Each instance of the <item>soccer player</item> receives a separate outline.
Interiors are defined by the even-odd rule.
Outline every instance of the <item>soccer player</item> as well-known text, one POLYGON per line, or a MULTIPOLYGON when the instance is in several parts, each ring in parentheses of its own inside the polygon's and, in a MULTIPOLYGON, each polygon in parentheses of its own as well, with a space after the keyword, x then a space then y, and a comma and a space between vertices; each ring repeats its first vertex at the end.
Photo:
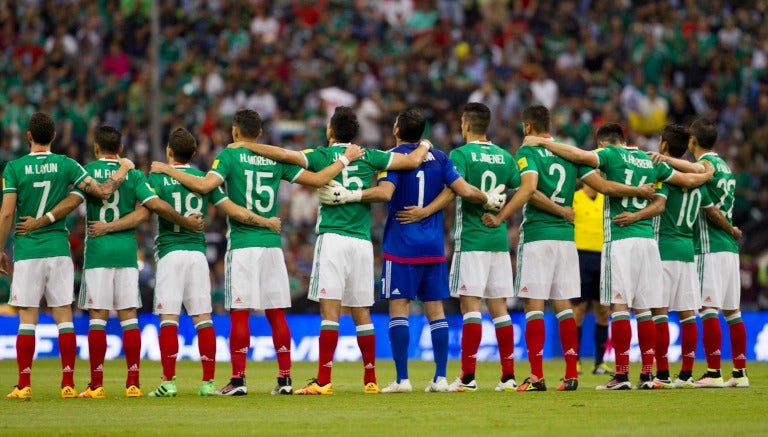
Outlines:
MULTIPOLYGON (((412 392, 408 371, 409 322, 410 303, 418 298, 423 304, 425 315, 429 321, 436 368, 434 376, 426 388, 426 392, 446 392, 449 387, 446 378, 448 343, 448 329, 442 301, 449 296, 448 273, 445 263, 443 215, 440 211, 417 223, 403 224, 397 220, 396 213, 414 205, 421 207, 439 197, 446 186, 469 201, 497 210, 504 204, 505 195, 486 194, 466 182, 455 169, 450 159, 439 150, 431 150, 423 163, 413 170, 381 172, 377 186, 363 191, 361 201, 368 202, 388 201, 388 212, 383 239, 383 257, 381 298, 388 300, 390 317, 389 336, 397 374, 396 380, 382 389, 382 393, 412 392)), ((409 154, 418 148, 426 122, 422 114, 413 108, 398 114, 394 129, 397 146, 391 152, 409 154)), ((340 204, 347 195, 344 188, 324 187, 320 191, 322 203, 340 204)))
MULTIPOLYGON (((137 246, 134 226, 106 235, 96 237, 89 235, 85 245, 85 261, 78 306, 89 311, 89 356, 91 371, 91 380, 86 390, 79 394, 81 398, 105 398, 103 383, 103 364, 107 348, 105 328, 111 310, 116 309, 123 333, 123 347, 127 364, 126 397, 141 397, 139 374, 140 368, 141 338, 137 317, 137 308, 142 307, 138 285, 137 246)), ((179 214, 168 204, 157 197, 147 183, 145 175, 140 170, 132 170, 127 174, 125 183, 107 200, 96 198, 76 189, 58 205, 62 210, 51 210, 57 219, 66 215, 86 200, 86 215, 89 223, 114 221, 133 212, 137 201, 148 208, 178 225, 200 233, 203 221, 198 217, 186 217, 179 214)), ((96 131, 94 141, 94 154, 97 160, 86 165, 85 169, 97 181, 107 180, 117 169, 119 156, 123 149, 120 132, 111 126, 101 126, 96 131)), ((41 217, 37 221, 48 221, 41 217)))
MULTIPOLYGON (((461 375, 449 387, 449 392, 477 391, 477 384, 475 379, 476 357, 482 335, 481 314, 483 297, 495 324, 502 371, 496 391, 513 391, 517 388, 514 376, 514 334, 506 303, 507 297, 514 297, 513 280, 506 227, 488 228, 481 221, 486 208, 457 199, 454 229, 454 251, 450 279, 451 295, 459 298, 463 317, 461 348, 461 375)), ((513 157, 486 138, 491 119, 491 111, 483 103, 470 103, 465 106, 461 119, 461 130, 467 144, 452 151, 450 157, 458 172, 470 184, 482 190, 513 189, 520 185, 520 179, 513 157)), ((398 212, 398 220, 405 224, 416 222, 443 209, 455 196, 453 190, 444 190, 440 196, 424 208, 413 206, 398 212)), ((552 214, 569 214, 566 210, 538 192, 532 194, 519 189, 510 202, 522 206, 529 197, 533 203, 539 200, 553 209, 552 214)))
MULTIPOLYGON (((546 300, 551 300, 559 322, 560 339, 566 365, 565 375, 557 389, 561 391, 572 391, 578 388, 578 342, 577 331, 570 300, 579 295, 579 288, 574 284, 579 284, 578 256, 575 244, 573 223, 533 205, 527 205, 523 213, 518 252, 518 270, 515 282, 515 296, 525 299, 524 308, 526 315, 526 346, 532 374, 516 389, 520 391, 546 391, 542 358, 545 338, 543 315, 546 300)), ((638 195, 647 194, 643 188, 608 183, 593 170, 582 166, 576 166, 554 155, 541 146, 519 148, 517 156, 517 163, 521 179, 521 191, 528 187, 535 187, 557 204, 564 207, 572 207, 577 176, 603 193, 638 195)), ((550 120, 549 110, 540 105, 527 107, 522 113, 523 128, 526 135, 535 134, 549 138, 550 120)), ((509 217, 517 206, 509 202, 498 215, 485 214, 482 222, 488 226, 497 226, 509 217)))
MULTIPOLYGON (((607 384, 598 386, 597 390, 622 390, 631 389, 629 378, 629 349, 632 334, 629 319, 629 308, 634 309, 637 319, 638 337, 642 354, 642 368, 639 387, 644 388, 653 388, 652 370, 654 358, 655 329, 650 308, 662 308, 662 274, 663 270, 651 220, 643 220, 624 226, 611 221, 625 211, 636 212, 646 207, 649 201, 638 197, 609 195, 604 225, 605 239, 601 262, 603 269, 601 277, 601 304, 610 304, 612 313, 611 330, 616 357, 616 375, 607 384)), ((647 154, 627 145, 621 125, 607 122, 597 130, 596 137, 599 148, 596 152, 582 150, 541 138, 525 138, 525 144, 541 144, 555 154, 573 162, 599 169, 604 172, 608 180, 638 186, 648 182, 662 181, 688 188, 693 188, 702 184, 711 176, 711 171, 706 174, 688 174, 674 171, 671 167, 664 165, 654 165, 647 154)))
MULTIPOLYGON (((370 188, 372 177, 382 170, 410 170, 416 168, 426 157, 430 145, 422 141, 418 147, 408 155, 366 149, 363 157, 345 169, 334 181, 350 191, 349 204, 330 207, 320 205, 317 227, 318 237, 315 249, 313 269, 310 280, 309 299, 320 302, 321 319, 318 371, 317 376, 304 388, 295 393, 303 395, 327 395, 333 393, 331 378, 333 359, 338 340, 338 323, 342 305, 351 308, 351 314, 356 326, 358 343, 362 354, 364 369, 364 392, 374 394, 379 392, 375 371, 375 338, 370 316, 370 307, 373 303, 373 249, 370 239, 370 204, 359 203, 364 189, 370 188)), ((326 128, 326 133, 329 143, 328 147, 306 150, 302 153, 265 145, 250 143, 243 146, 272 159, 302 166, 313 170, 325 168, 348 150, 359 131, 359 124, 354 111, 348 107, 341 106, 336 108, 326 128)))
MULTIPOLYGON (((201 385, 198 391, 199 396, 210 396, 215 394, 214 378, 216 347, 216 336, 212 325, 209 268, 205 255, 206 249, 204 234, 184 229, 170 221, 160 218, 155 248, 156 270, 155 297, 152 311, 160 316, 160 328, 159 339, 162 368, 162 382, 158 388, 149 393, 149 397, 174 397, 177 393, 175 379, 178 348, 178 323, 182 302, 188 315, 192 316, 198 339, 198 345, 203 372, 201 385)), ((267 219, 235 204, 228 199, 220 187, 203 196, 189 190, 167 175, 151 174, 148 180, 150 186, 160 199, 171 204, 178 213, 185 216, 205 215, 209 204, 213 204, 234 220, 247 224, 265 227, 275 232, 280 232, 280 219, 276 217, 267 219)), ((186 129, 177 128, 169 137, 166 153, 168 163, 183 172, 199 176, 205 175, 188 164, 196 152, 197 144, 195 139, 186 129)), ((135 212, 110 223, 95 222, 89 225, 90 236, 100 231, 106 233, 133 228, 148 219, 149 211, 144 208, 138 208, 135 212)))
MULTIPOLYGON (((9 303, 19 309, 20 323, 16 343, 18 382, 7 398, 31 399, 31 371, 35 348, 35 333, 41 299, 45 297, 59 331, 58 339, 62 370, 61 395, 64 399, 77 397, 73 376, 76 352, 76 340, 72 318, 74 272, 65 222, 56 220, 50 209, 66 197, 70 183, 87 193, 106 200, 118 189, 133 165, 129 160, 120 160, 115 165, 116 171, 98 182, 79 164, 66 156, 50 153, 51 144, 56 137, 54 121, 47 114, 35 113, 30 118, 26 134, 31 147, 30 154, 8 163, 3 174, 3 201, 0 210, 0 246, 5 247, 13 220, 46 217, 47 226, 16 237, 14 251, 14 275, 9 303)), ((11 269, 6 254, 2 251, 0 268, 7 275, 11 269)))
MULTIPOLYGON (((291 344, 290 330, 285 318, 284 308, 290 307, 290 290, 279 232, 229 220, 229 238, 226 259, 226 305, 231 314, 230 348, 232 367, 232 379, 218 393, 225 396, 246 395, 245 371, 250 339, 249 316, 251 310, 264 310, 270 324, 279 368, 276 386, 272 394, 293 394, 290 372, 291 364, 290 354, 291 344)), ((275 217, 278 212, 277 193, 281 179, 320 188, 347 167, 349 162, 360 156, 358 148, 342 151, 325 165, 319 173, 304 170, 297 166, 286 165, 244 148, 231 147, 221 151, 215 159, 211 169, 203 178, 164 163, 152 162, 152 173, 165 173, 192 191, 207 194, 226 182, 229 198, 236 204, 267 218, 275 217)), ((232 135, 235 141, 255 143, 262 132, 261 118, 256 111, 244 109, 236 112, 233 120, 232 135)))
POLYGON ((692 124, 690 130, 691 135, 690 150, 699 163, 694 163, 670 157, 661 158, 679 170, 704 172, 703 163, 709 162, 714 168, 714 176, 701 191, 704 214, 700 214, 694 229, 696 260, 701 288, 703 337, 707 363, 707 372, 695 382, 696 387, 704 388, 735 387, 749 387, 749 382, 746 371, 746 332, 739 308, 740 304, 740 278, 737 240, 741 237, 741 231, 732 225, 732 212, 734 201, 735 180, 727 163, 713 150, 717 139, 717 127, 707 119, 699 119, 692 124), (720 355, 721 331, 718 314, 721 309, 729 326, 734 370, 730 379, 724 383, 721 373, 720 355))
MULTIPOLYGON (((586 313, 591 308, 595 315, 595 326, 594 331, 595 353, 592 374, 599 375, 611 375, 614 371, 603 362, 608 338, 608 327, 610 312, 609 308, 600 304, 600 263, 603 240, 603 222, 604 196, 587 184, 583 184, 581 188, 574 193, 573 203, 574 225, 574 239, 578 253, 581 284, 581 293, 579 297, 571 300, 577 327, 578 340, 580 345, 582 340, 582 327, 586 313)), ((579 357, 581 357, 581 346, 579 346, 579 357)))

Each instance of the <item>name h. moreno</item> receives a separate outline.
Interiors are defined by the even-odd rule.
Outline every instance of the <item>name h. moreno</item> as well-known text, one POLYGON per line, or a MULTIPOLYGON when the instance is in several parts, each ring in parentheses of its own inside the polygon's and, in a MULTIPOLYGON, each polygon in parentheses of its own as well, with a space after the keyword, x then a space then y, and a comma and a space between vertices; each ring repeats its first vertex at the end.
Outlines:
POLYGON ((240 154, 239 159, 240 163, 243 163, 256 166, 275 165, 276 163, 275 161, 259 155, 250 155, 240 154))

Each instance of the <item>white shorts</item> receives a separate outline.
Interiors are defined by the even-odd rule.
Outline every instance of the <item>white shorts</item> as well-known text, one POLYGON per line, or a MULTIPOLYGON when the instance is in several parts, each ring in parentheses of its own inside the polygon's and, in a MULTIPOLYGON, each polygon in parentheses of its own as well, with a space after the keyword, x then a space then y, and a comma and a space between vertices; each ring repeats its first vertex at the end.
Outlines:
POLYGON ((274 248, 252 247, 246 248, 234 249, 227 251, 225 263, 226 272, 225 277, 225 304, 227 309, 249 309, 262 310, 278 308, 287 308, 291 306, 291 300, 288 276, 282 248, 274 248))
POLYGON ((550 300, 560 300, 578 298, 580 294, 580 277, 578 253, 574 241, 544 240, 521 244, 518 248, 517 261, 517 276, 515 282, 515 295, 520 298, 550 300))
POLYGON ((741 291, 739 254, 730 252, 716 252, 696 256, 698 275, 701 287, 701 306, 728 310, 736 310, 740 308, 740 295, 741 291))
POLYGON ((177 250, 167 254, 158 261, 156 267, 156 278, 153 314, 164 314, 179 315, 183 304, 188 315, 210 314, 212 310, 211 301, 211 291, 209 269, 205 254, 199 251, 177 250))
POLYGON ((74 267, 70 257, 53 257, 22 260, 14 263, 14 271, 11 286, 11 294, 9 300, 9 304, 16 307, 39 307, 44 296, 48 307, 57 307, 69 305, 74 301, 74 267))
POLYGON ((601 301, 602 305, 617 304, 624 304, 634 309, 641 309, 660 308, 664 306, 662 293, 663 283, 663 269, 657 244, 654 239, 646 238, 628 238, 604 243, 601 261, 601 301))
POLYGON ((118 310, 134 308, 138 308, 142 306, 138 282, 138 268, 94 268, 84 269, 83 272, 78 306, 82 309, 118 310))
POLYGON ((310 281, 308 299, 315 301, 325 299, 340 300, 343 306, 352 307, 369 307, 373 305, 374 298, 373 248, 370 241, 331 233, 326 233, 319 236, 316 243, 314 255, 314 261, 310 281))
POLYGON ((701 307, 700 287, 695 263, 691 262, 673 261, 662 261, 663 271, 663 303, 671 311, 698 311, 701 307))
POLYGON ((450 273, 450 288, 452 297, 471 296, 483 298, 505 298, 514 297, 513 276, 510 257, 508 252, 467 251, 469 252, 454 252, 450 273))

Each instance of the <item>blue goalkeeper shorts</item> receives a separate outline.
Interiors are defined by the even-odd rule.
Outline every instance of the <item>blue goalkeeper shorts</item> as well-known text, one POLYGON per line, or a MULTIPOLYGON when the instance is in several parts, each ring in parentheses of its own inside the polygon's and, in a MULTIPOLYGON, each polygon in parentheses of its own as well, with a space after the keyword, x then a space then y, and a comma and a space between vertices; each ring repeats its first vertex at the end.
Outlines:
POLYGON ((418 299, 423 302, 443 300, 450 296, 448 272, 445 262, 425 264, 403 264, 391 261, 385 259, 382 270, 382 283, 380 297, 384 299, 405 299, 414 300, 418 299))

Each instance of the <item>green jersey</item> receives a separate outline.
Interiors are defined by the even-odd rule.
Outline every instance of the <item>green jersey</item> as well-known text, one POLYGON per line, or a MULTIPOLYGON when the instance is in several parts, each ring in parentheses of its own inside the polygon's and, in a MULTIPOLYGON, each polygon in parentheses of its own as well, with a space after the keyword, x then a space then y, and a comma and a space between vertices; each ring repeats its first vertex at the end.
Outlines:
MULTIPOLYGON (((210 202, 216 205, 228 199, 221 187, 218 187, 206 195, 202 195, 188 189, 171 177, 163 174, 152 173, 148 179, 151 188, 162 200, 170 204, 180 215, 187 216, 198 214, 205 216, 210 202)), ((155 242, 155 259, 160 259, 172 251, 179 250, 206 252, 205 234, 191 231, 164 219, 158 218, 158 232, 155 242)), ((188 165, 174 165, 175 168, 185 173, 200 177, 205 176, 203 172, 188 165)))
MULTIPOLYGON (((658 165, 654 164, 646 153, 634 147, 611 146, 595 151, 598 158, 598 168, 603 171, 608 180, 632 186, 638 186, 659 181, 664 182, 668 181, 674 173, 673 169, 665 163, 658 165)), ((605 203, 604 210, 604 226, 605 242, 631 238, 654 238, 653 220, 642 220, 626 226, 619 226, 613 223, 612 219, 625 211, 636 212, 648 206, 648 200, 638 197, 609 197, 605 203)))
MULTIPOLYGON (((303 171, 300 167, 277 162, 254 153, 244 148, 226 148, 219 153, 214 161, 210 172, 225 180, 228 196, 233 202, 265 218, 275 217, 279 210, 277 195, 281 180, 294 181, 303 171)), ((251 226, 228 219, 228 249, 256 247, 281 247, 281 235, 267 228, 251 226)))
MULTIPOLYGON (((529 172, 538 174, 537 190, 549 198, 555 203, 564 207, 572 207, 576 183, 576 179, 583 177, 595 170, 591 168, 574 164, 552 153, 542 146, 524 146, 519 149, 517 155, 517 165, 521 176, 529 172)), ((574 241, 574 225, 561 217, 549 213, 528 203, 523 207, 523 220, 520 230, 520 244, 544 240, 574 241)))
MULTIPOLYGON (((505 184, 507 189, 513 189, 520 186, 520 176, 511 154, 499 147, 489 142, 472 142, 454 150, 450 153, 450 157, 460 175, 470 184, 485 192, 492 191, 498 184, 505 184)), ((457 197, 454 228, 455 251, 478 251, 505 252, 509 250, 506 226, 491 228, 483 225, 481 219, 485 211, 483 206, 463 201, 461 197, 457 197)))
MULTIPOLYGON (((69 157, 48 152, 36 152, 9 162, 4 169, 2 182, 4 194, 17 194, 16 222, 21 217, 28 216, 39 218, 51 209, 68 195, 70 184, 77 185, 89 176, 84 168, 69 157)), ((65 219, 36 230, 27 235, 17 235, 15 239, 14 261, 59 256, 71 256, 65 219)))
POLYGON ((662 184, 661 188, 656 193, 667 198, 664 213, 653 219, 660 253, 662 261, 671 261, 694 262, 694 256, 693 227, 699 215, 702 199, 702 191, 697 188, 692 189, 682 188, 669 184, 662 184))
MULTIPOLYGON (((734 196, 736 181, 727 163, 714 152, 710 152, 700 156, 699 161, 709 161, 714 167, 714 176, 702 188, 703 195, 702 206, 706 207, 715 205, 731 224, 734 202, 734 196)), ((724 252, 738 253, 738 243, 729 233, 712 225, 705 215, 701 213, 694 230, 695 239, 694 240, 696 254, 724 252)))
MULTIPOLYGON (((316 230, 317 234, 332 233, 366 240, 370 240, 370 204, 360 202, 333 206, 325 205, 320 205, 316 230)), ((363 190, 371 187, 372 178, 380 171, 388 169, 393 157, 392 153, 371 149, 366 149, 363 157, 353 162, 337 175, 335 180, 350 190, 363 190)), ((336 143, 328 147, 304 150, 304 155, 307 162, 307 168, 313 171, 320 171, 333 163, 344 154, 349 144, 336 143)))
MULTIPOLYGON (((118 189, 106 200, 86 195, 76 188, 73 192, 83 197, 86 202, 86 213, 87 221, 113 222, 135 210, 136 202, 144 203, 153 198, 157 197, 150 188, 143 173, 134 169, 129 172, 125 180, 118 189)), ((97 237, 86 236, 84 262, 84 268, 106 268, 137 267, 137 244, 134 228, 97 237)), ((118 160, 103 158, 85 165, 85 169, 92 178, 101 183, 110 178, 121 167, 118 160)))

